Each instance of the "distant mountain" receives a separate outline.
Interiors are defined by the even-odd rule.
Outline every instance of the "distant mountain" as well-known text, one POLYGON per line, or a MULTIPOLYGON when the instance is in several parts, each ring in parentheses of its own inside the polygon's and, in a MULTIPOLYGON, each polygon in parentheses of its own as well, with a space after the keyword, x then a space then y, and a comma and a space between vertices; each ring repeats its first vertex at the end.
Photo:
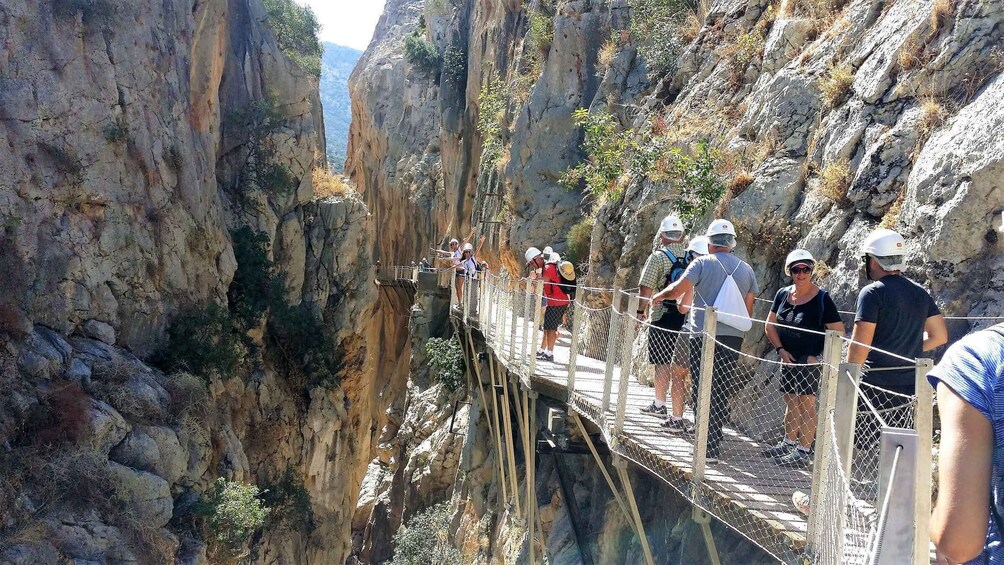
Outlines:
POLYGON ((320 96, 323 106, 327 147, 327 157, 332 169, 340 173, 345 163, 351 116, 350 101, 348 84, 349 76, 363 52, 324 41, 320 85, 320 96))

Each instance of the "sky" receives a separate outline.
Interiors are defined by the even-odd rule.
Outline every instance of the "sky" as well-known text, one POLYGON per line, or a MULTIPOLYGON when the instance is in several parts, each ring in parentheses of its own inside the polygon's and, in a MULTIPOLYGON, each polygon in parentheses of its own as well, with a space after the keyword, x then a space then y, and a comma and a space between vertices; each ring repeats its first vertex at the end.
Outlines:
POLYGON ((384 6, 384 0, 296 0, 300 3, 310 6, 316 14, 321 25, 320 40, 354 48, 360 50, 365 50, 369 43, 384 6))

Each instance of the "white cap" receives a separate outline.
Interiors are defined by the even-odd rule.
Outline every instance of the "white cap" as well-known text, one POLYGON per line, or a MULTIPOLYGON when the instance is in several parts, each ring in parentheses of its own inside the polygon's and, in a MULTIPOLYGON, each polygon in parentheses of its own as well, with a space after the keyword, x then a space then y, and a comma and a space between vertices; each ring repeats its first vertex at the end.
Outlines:
POLYGON ((541 251, 535 247, 529 247, 525 253, 525 263, 529 264, 532 260, 541 255, 541 251))
POLYGON ((470 243, 466 243, 463 248, 464 253, 465 252, 469 251, 473 253, 474 249, 473 245, 470 243))
POLYGON ((785 275, 791 276, 790 267, 799 263, 805 263, 811 265, 815 263, 815 260, 809 251, 802 249, 797 249, 788 254, 785 261, 784 271, 785 275))

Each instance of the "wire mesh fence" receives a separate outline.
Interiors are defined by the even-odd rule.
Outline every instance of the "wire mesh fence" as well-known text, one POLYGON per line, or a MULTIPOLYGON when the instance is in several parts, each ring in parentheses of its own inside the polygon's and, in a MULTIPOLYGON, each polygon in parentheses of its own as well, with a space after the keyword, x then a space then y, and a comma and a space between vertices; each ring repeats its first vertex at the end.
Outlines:
MULTIPOLYGON (((875 371, 860 378, 839 363, 846 346, 833 331, 823 352, 794 363, 782 362, 776 353, 763 354, 743 349, 744 337, 763 335, 766 322, 760 321, 745 334, 710 320, 703 330, 643 318, 636 313, 637 294, 597 289, 582 290, 561 318, 553 358, 539 357, 546 313, 540 282, 487 275, 468 284, 467 319, 476 319, 498 360, 527 381, 543 379, 567 388, 569 405, 598 426, 613 450, 663 474, 677 468, 676 486, 706 511, 780 558, 801 555, 816 563, 862 562, 871 557, 880 522, 882 468, 879 445, 883 428, 917 429, 919 402, 911 391, 892 391, 874 384, 875 371)), ((917 497, 930 496, 930 482, 917 486, 917 497)), ((714 320, 712 308, 704 316, 714 320)))

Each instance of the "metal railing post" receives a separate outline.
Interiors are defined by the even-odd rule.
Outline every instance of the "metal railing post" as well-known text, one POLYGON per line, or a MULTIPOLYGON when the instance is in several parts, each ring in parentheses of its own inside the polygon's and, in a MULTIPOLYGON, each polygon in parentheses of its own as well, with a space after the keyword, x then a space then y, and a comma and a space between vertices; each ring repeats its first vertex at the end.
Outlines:
POLYGON ((841 333, 833 330, 827 330, 821 359, 822 369, 818 399, 817 422, 815 438, 816 447, 814 455, 813 472, 810 493, 810 501, 806 535, 807 549, 810 554, 817 551, 816 538, 821 519, 827 511, 819 502, 826 499, 823 489, 828 488, 827 482, 822 479, 827 476, 830 465, 838 463, 830 457, 831 433, 829 423, 829 413, 835 406, 840 360, 842 350, 841 333))
POLYGON ((510 367, 514 367, 516 358, 516 343, 518 320, 518 281, 510 281, 509 286, 509 300, 511 307, 510 319, 511 319, 510 327, 509 356, 510 367), (513 284, 517 285, 514 290, 513 284))
POLYGON ((457 290, 456 283, 456 273, 455 269, 450 271, 450 280, 449 284, 450 288, 450 308, 451 312, 458 304, 457 290))
POLYGON ((533 310, 530 309, 533 297, 533 282, 528 280, 524 288, 522 315, 523 313, 522 334, 522 349, 519 361, 520 367, 529 368, 529 355, 534 352, 531 347, 530 340, 531 326, 534 317, 533 310))
POLYGON ((711 398, 712 381, 717 330, 717 310, 713 307, 708 307, 705 311, 702 349, 697 404, 695 408, 695 437, 693 457, 693 471, 691 496, 694 501, 699 499, 705 472, 709 430, 709 418, 711 398))
POLYGON ((638 325, 632 317, 632 313, 638 311, 639 297, 636 293, 629 298, 628 308, 622 316, 624 326, 624 340, 622 347, 621 364, 619 378, 619 386, 614 431, 614 438, 618 437, 623 430, 626 408, 626 400, 628 392, 630 375, 633 356, 633 345, 638 325))
POLYGON ((616 339, 620 330, 619 326, 620 316, 615 307, 617 300, 619 291, 615 290, 613 294, 610 310, 610 319, 608 327, 608 338, 601 409, 602 429, 605 437, 608 433, 607 425, 608 419, 607 413, 609 408, 612 386, 612 382, 613 370, 617 360, 616 339))
POLYGON ((568 400, 571 401, 575 389, 576 361, 579 347, 578 338, 581 326, 581 319, 585 312, 579 307, 578 298, 572 303, 573 311, 573 320, 570 344, 567 385, 568 400))
POLYGON ((543 299, 544 283, 543 279, 539 279, 535 282, 533 326, 531 333, 531 344, 530 351, 535 354, 529 355, 529 365, 530 363, 529 377, 532 378, 536 373, 537 357, 533 348, 539 343, 541 336, 540 328, 542 321, 542 315, 543 309, 541 305, 543 299))
POLYGON ((917 359, 915 384, 916 398, 915 429, 917 434, 916 477, 914 484, 916 488, 913 517, 915 526, 914 539, 913 562, 917 565, 929 563, 929 523, 931 512, 933 429, 933 390, 927 378, 933 364, 930 359, 917 359))
POLYGON ((466 326, 468 324, 470 303, 471 299, 471 277, 465 273, 463 278, 464 282, 463 285, 462 306, 462 311, 463 321, 466 326))

